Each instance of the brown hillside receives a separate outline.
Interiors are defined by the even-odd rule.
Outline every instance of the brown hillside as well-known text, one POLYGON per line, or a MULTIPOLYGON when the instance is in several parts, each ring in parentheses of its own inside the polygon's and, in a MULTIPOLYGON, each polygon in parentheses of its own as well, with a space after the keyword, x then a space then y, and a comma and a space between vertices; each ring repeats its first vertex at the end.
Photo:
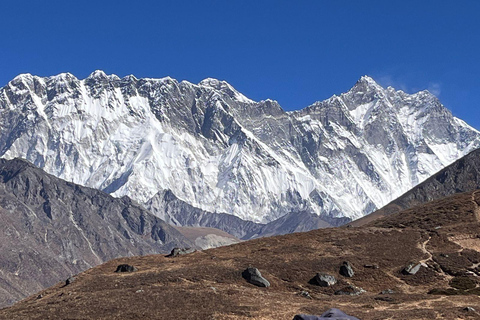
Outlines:
POLYGON ((480 192, 470 192, 442 199, 380 219, 362 227, 324 229, 307 232, 253 240, 226 247, 217 248, 174 258, 157 255, 117 259, 79 274, 71 285, 59 284, 0 311, 0 319, 291 319, 297 313, 320 314, 333 306, 361 319, 480 319, 480 300, 479 295, 480 231, 479 214, 480 192), (240 273, 249 266, 257 267, 272 285, 268 288, 260 288, 245 282, 240 273), (308 283, 317 272, 325 272, 335 276, 340 281, 332 287, 322 288, 308 283), (362 288, 367 291, 357 296, 340 296, 333 293, 349 284, 362 288), (355 274, 351 279, 339 275, 339 265, 348 260, 353 266, 355 274), (425 264, 415 275, 404 275, 400 272, 410 262, 421 262, 425 264), (126 262, 138 268, 136 272, 124 274, 115 273, 116 266, 126 262), (393 294, 379 294, 386 289, 393 289, 393 294), (311 299, 300 295, 301 291, 308 291, 311 299), (473 307, 476 311, 466 311, 464 307, 473 307))

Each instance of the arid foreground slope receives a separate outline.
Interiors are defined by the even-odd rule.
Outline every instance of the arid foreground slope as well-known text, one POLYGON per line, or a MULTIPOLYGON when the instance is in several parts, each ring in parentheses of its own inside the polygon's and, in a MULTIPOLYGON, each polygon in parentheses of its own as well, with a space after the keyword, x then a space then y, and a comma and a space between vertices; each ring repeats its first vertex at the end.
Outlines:
POLYGON ((479 319, 480 304, 478 279, 480 258, 479 192, 455 195, 377 220, 366 226, 317 230, 309 232, 259 239, 173 258, 158 255, 117 259, 79 274, 72 284, 60 283, 8 308, 0 310, 0 319, 250 319, 292 319, 297 313, 320 314, 330 307, 336 307, 361 319, 479 319), (268 288, 260 288, 246 282, 242 277, 242 271, 249 266, 257 267, 272 285, 268 288), (338 284, 324 288, 308 283, 319 272, 329 273, 338 279, 338 284), (355 296, 333 294, 351 284, 367 291, 355 296), (342 277, 338 271, 343 261, 350 261, 355 272, 352 278, 342 277), (404 275, 401 270, 410 262, 425 263, 415 275, 404 275), (139 270, 131 273, 114 273, 118 264, 132 264, 139 270), (379 294, 388 288, 395 293, 379 294))

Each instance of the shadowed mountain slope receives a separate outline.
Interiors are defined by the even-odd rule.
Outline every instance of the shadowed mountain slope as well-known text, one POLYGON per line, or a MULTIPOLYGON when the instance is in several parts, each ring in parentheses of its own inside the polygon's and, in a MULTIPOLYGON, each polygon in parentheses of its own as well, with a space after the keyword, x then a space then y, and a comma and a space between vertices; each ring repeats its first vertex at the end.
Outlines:
POLYGON ((127 197, 114 198, 103 192, 64 181, 46 173, 21 159, 8 160, 0 159, 0 306, 5 306, 53 284, 72 275, 116 257, 151 254, 155 253, 166 252, 176 246, 192 246, 190 242, 176 230, 135 203, 127 197))
POLYGON ((157 255, 117 259, 79 274, 75 282, 66 286, 60 283, 11 307, 0 310, 0 319, 43 319, 47 318, 118 319, 292 319, 296 313, 319 314, 334 306, 362 320, 385 319, 478 319, 480 315, 474 310, 480 310, 478 268, 480 262, 479 243, 479 192, 469 192, 441 199, 380 219, 369 225, 357 228, 331 228, 247 241, 239 244, 199 252, 174 258, 157 255), (269 288, 260 288, 246 282, 241 273, 249 266, 256 267, 271 284, 269 288), (327 273, 338 278, 338 283, 330 287, 322 287, 312 284, 311 279, 319 272, 327 273), (339 275, 339 268, 344 261, 349 261, 355 274, 350 278, 339 275), (125 262, 136 267, 139 271, 123 274, 115 273, 116 266, 125 262), (422 263, 417 273, 408 275, 401 271, 411 262, 422 263), (357 295, 342 295, 334 294, 360 286, 366 291, 357 295))

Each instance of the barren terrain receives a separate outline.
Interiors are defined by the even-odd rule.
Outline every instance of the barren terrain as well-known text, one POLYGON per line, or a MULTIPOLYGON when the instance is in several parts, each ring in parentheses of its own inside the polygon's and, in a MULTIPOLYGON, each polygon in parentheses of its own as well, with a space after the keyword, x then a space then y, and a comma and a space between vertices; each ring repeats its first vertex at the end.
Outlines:
POLYGON ((0 319, 292 319, 297 313, 320 314, 333 306, 361 319, 480 319, 480 300, 479 296, 480 231, 479 214, 480 192, 469 192, 438 200, 376 220, 365 226, 324 229, 248 241, 233 245, 172 258, 159 255, 125 258, 113 260, 78 275, 73 283, 67 285, 63 282, 36 294, 8 308, 0 310, 0 319), (260 288, 246 282, 242 277, 242 271, 249 266, 257 267, 271 284, 269 288, 260 288), (324 288, 308 283, 320 271, 336 276, 339 282, 333 286, 324 288), (339 275, 339 267, 343 261, 350 261, 356 274, 351 279, 339 275), (354 296, 333 294, 351 284, 367 291, 354 296), (415 275, 404 275, 401 270, 410 262, 425 264, 415 275), (124 263, 135 266, 139 271, 129 273, 115 273, 117 265, 124 263), (393 293, 379 294, 389 288, 393 293))

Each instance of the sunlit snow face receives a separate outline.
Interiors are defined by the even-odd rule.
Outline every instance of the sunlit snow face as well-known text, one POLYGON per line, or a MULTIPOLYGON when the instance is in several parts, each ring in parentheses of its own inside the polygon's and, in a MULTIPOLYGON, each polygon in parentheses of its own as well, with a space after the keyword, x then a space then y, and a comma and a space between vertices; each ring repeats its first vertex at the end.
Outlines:
POLYGON ((428 92, 409 95, 391 88, 385 90, 368 77, 363 77, 350 91, 299 111, 286 113, 273 101, 255 102, 245 97, 225 81, 206 79, 197 85, 172 79, 137 79, 131 75, 122 79, 98 71, 82 81, 67 73, 46 79, 23 74, 3 88, 0 95, 0 119, 7 138, 0 141, 3 158, 24 157, 48 172, 67 180, 107 191, 115 196, 127 195, 144 204, 161 191, 170 189, 176 197, 194 206, 211 212, 226 213, 257 222, 269 222, 288 213, 306 210, 322 216, 357 218, 383 205, 480 144, 478 132, 454 117, 428 92))

